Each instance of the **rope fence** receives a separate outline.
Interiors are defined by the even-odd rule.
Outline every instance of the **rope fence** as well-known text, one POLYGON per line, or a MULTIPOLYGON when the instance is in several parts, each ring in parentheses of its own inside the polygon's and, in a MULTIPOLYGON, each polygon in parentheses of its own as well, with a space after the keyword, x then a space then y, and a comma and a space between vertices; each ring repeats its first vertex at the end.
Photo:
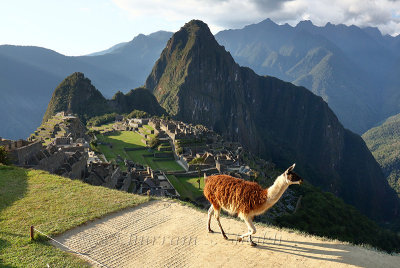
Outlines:
POLYGON ((79 255, 96 264, 100 266, 101 267, 108 268, 107 266, 94 259, 87 255, 73 250, 67 246, 62 243, 58 241, 46 234, 37 229, 33 226, 31 226, 30 229, 30 236, 31 240, 34 240, 34 233, 35 231, 46 237, 51 240, 58 244, 67 249, 71 252, 75 254, 79 255))
MULTIPOLYGON (((39 230, 33 226, 30 226, 30 239, 32 240, 36 240, 34 239, 35 231, 36 231, 42 235, 53 241, 58 244, 67 249, 71 252, 81 256, 94 263, 102 267, 108 268, 106 265, 98 261, 83 253, 78 252, 70 248, 62 243, 58 241, 46 234, 39 230)), ((172 205, 170 204, 166 204, 163 208, 153 211, 147 214, 144 218, 146 218, 150 216, 150 215, 157 214, 157 213, 170 207, 172 205)), ((143 220, 143 218, 139 220, 137 221, 143 220)), ((102 241, 98 242, 101 243, 102 241)))

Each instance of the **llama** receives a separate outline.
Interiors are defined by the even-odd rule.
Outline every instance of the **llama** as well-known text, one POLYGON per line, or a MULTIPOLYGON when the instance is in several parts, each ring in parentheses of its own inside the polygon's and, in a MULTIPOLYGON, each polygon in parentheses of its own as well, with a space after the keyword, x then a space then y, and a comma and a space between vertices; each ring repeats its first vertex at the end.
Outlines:
POLYGON ((239 237, 237 241, 242 241, 244 237, 249 236, 249 241, 251 246, 258 245, 252 241, 251 235, 256 233, 256 229, 253 223, 253 217, 264 213, 278 201, 290 184, 301 184, 304 180, 293 172, 295 163, 284 172, 284 173, 277 177, 273 185, 264 190, 259 184, 232 177, 227 175, 216 175, 207 177, 204 189, 204 195, 209 201, 211 205, 208 211, 208 222, 207 226, 208 232, 213 233, 213 231, 210 227, 211 219, 212 215, 214 214, 224 239, 228 239, 222 227, 219 219, 221 208, 233 215, 237 214, 240 218, 244 220, 248 228, 248 232, 239 237))

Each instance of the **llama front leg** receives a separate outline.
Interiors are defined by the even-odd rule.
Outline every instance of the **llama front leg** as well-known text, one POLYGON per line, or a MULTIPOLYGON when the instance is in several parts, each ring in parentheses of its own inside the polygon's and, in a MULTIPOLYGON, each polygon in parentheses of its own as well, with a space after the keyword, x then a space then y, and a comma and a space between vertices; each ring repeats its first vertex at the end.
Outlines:
POLYGON ((220 210, 215 210, 214 208, 215 213, 215 217, 217 221, 222 234, 224 238, 225 239, 227 240, 228 238, 225 233, 220 222, 220 210))
POLYGON ((211 222, 211 219, 214 213, 214 210, 213 205, 211 205, 208 211, 208 223, 207 228, 208 232, 213 233, 213 231, 210 226, 211 222))
POLYGON ((252 241, 251 235, 256 233, 256 229, 253 223, 251 218, 245 218, 244 220, 248 228, 248 233, 246 233, 242 235, 236 240, 241 241, 242 241, 244 237, 250 236, 249 237, 249 241, 251 246, 257 246, 257 244, 252 241))

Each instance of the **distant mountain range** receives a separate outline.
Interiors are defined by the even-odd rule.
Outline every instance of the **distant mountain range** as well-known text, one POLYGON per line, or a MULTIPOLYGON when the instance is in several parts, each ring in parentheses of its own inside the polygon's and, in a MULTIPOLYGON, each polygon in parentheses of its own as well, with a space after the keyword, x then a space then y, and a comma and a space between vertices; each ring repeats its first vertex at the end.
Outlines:
MULTIPOLYGON (((205 23, 195 20, 188 23, 170 38, 147 78, 144 88, 138 88, 127 93, 118 92, 108 101, 82 73, 76 72, 64 79, 54 91, 43 120, 59 111, 68 110, 77 114, 84 121, 91 117, 111 112, 128 113, 134 109, 143 110, 151 114, 162 114, 166 111, 175 118, 190 123, 201 123, 215 130, 229 140, 239 141, 242 145, 264 159, 271 160, 282 168, 296 162, 298 172, 313 184, 333 193, 356 207, 366 215, 379 221, 391 221, 400 215, 400 201, 385 179, 379 166, 361 138, 343 127, 326 102, 306 89, 270 76, 260 76, 248 67, 240 67, 229 53, 216 40, 205 23)), ((127 49, 127 44, 121 44, 102 56, 109 56, 121 49, 127 49)), ((86 60, 100 56, 84 56, 86 60)), ((33 77, 37 78, 35 72, 31 71, 33 77)), ((50 72, 48 79, 54 78, 50 72)))
MULTIPOLYGON (((297 26, 279 25, 268 19, 257 24, 247 26, 242 29, 221 31, 215 36, 218 42, 226 48, 240 65, 251 67, 257 74, 272 76, 306 87, 326 101, 346 128, 361 134, 390 116, 400 112, 400 37, 383 36, 378 29, 369 27, 362 29, 355 26, 335 25, 329 23, 323 27, 317 27, 309 21, 300 22, 297 26)), ((92 83, 107 97, 111 97, 118 89, 124 92, 142 85, 155 62, 172 33, 160 31, 149 35, 138 35, 131 41, 118 44, 106 50, 79 57, 68 57, 47 49, 35 47, 0 46, 0 66, 1 74, 0 93, 3 97, 0 101, 0 120, 5 122, 0 130, 0 136, 11 138, 24 138, 39 124, 53 89, 68 75, 74 72, 82 72, 92 79, 92 83)))
POLYGON ((221 31, 216 36, 217 41, 226 48, 240 65, 250 67, 257 73, 261 75, 269 75, 304 86, 325 100, 337 115, 344 126, 360 134, 364 132, 389 116, 400 112, 400 37, 382 36, 377 28, 368 28, 362 29, 355 26, 335 25, 329 23, 323 27, 317 27, 309 21, 304 21, 293 27, 287 25, 278 25, 268 19, 257 24, 247 26, 242 29, 221 31))
POLYGON ((172 36, 146 81, 145 87, 151 90, 166 111, 177 119, 189 123, 206 125, 230 140, 237 141, 264 159, 271 159, 281 167, 285 167, 295 162, 297 170, 313 184, 334 193, 372 218, 380 220, 389 220, 399 216, 400 212, 399 200, 384 178, 379 166, 361 138, 343 127, 333 112, 323 100, 306 89, 270 76, 260 76, 248 68, 239 66, 225 49, 219 45, 205 23, 195 20, 188 23, 172 36))
POLYGON ((7 45, 0 46, 0 104, 0 119, 2 123, 0 129, 0 136, 15 139, 28 137, 40 123, 55 87, 67 76, 75 72, 82 72, 92 79, 94 86, 100 89, 103 94, 109 98, 119 90, 125 92, 144 84, 145 79, 172 33, 160 31, 149 35, 139 35, 129 42, 115 46, 107 52, 100 52, 95 56, 68 57, 47 49, 36 47, 11 46, 7 45))

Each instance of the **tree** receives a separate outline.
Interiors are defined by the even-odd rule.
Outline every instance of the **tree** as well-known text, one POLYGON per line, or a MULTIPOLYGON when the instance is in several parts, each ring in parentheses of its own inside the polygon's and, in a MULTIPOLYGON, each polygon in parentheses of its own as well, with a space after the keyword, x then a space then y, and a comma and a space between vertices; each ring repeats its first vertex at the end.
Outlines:
POLYGON ((0 163, 6 165, 10 163, 10 161, 8 153, 3 146, 0 146, 0 163))
POLYGON ((255 171, 252 171, 251 174, 252 181, 255 182, 253 181, 257 182, 259 177, 259 172, 255 171))
POLYGON ((205 162, 205 157, 197 157, 199 158, 194 158, 193 160, 188 163, 192 165, 197 165, 196 168, 198 172, 198 175, 199 177, 197 181, 198 185, 199 190, 200 189, 201 173, 201 166, 199 165, 203 165, 205 162))
POLYGON ((204 164, 205 160, 205 158, 203 157, 198 157, 196 158, 195 158, 188 163, 191 165, 200 165, 204 164))
POLYGON ((158 135, 154 136, 156 137, 152 137, 149 141, 149 146, 154 149, 155 148, 159 145, 159 142, 158 135))
POLYGON ((147 118, 151 116, 146 112, 139 110, 134 110, 125 117, 130 118, 147 118))

